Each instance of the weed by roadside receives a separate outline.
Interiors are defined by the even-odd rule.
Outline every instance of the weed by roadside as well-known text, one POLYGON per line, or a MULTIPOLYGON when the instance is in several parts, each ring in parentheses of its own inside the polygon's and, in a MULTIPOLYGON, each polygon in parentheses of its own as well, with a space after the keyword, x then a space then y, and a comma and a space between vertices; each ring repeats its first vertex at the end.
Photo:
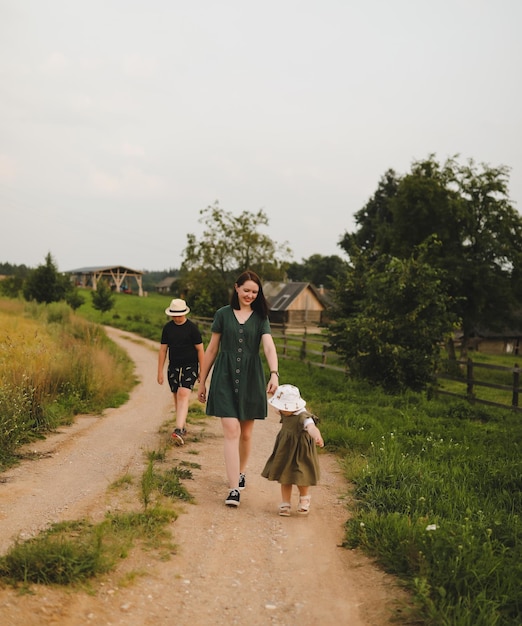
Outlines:
MULTIPOLYGON (((192 468, 181 466, 159 469, 155 464, 164 462, 164 454, 153 451, 146 454, 149 460, 140 482, 139 498, 143 505, 143 510, 107 513, 102 523, 94 524, 87 520, 80 520, 55 524, 37 536, 25 541, 17 541, 0 560, 0 580, 13 586, 36 584, 51 585, 76 585, 112 570, 120 559, 127 557, 131 549, 139 542, 149 549, 173 551, 170 542, 171 534, 168 527, 179 515, 174 504, 179 501, 193 502, 193 497, 181 481, 192 479, 192 468)), ((109 486, 111 491, 130 488, 134 482, 132 476, 126 474, 109 486)))

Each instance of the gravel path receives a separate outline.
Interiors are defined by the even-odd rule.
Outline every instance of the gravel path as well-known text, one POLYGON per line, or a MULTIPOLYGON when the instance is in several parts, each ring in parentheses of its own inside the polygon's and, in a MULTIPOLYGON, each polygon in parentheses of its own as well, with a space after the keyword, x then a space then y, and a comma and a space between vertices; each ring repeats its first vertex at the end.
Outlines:
MULTIPOLYGON (((94 584, 91 591, 34 587, 32 595, 20 595, 9 588, 0 588, 0 625, 5 626, 79 626, 83 624, 141 626, 271 625, 292 626, 340 625, 359 626, 385 626, 391 624, 393 610, 406 598, 393 579, 379 570, 363 554, 338 547, 343 539, 343 524, 347 517, 346 500, 349 490, 335 457, 325 452, 321 454, 322 484, 312 489, 312 505, 309 517, 280 518, 276 512, 280 486, 259 476, 279 428, 278 417, 271 412, 267 420, 255 424, 253 451, 239 509, 230 509, 223 504, 226 488, 220 422, 213 417, 190 425, 185 447, 168 447, 167 464, 174 465, 183 460, 200 466, 186 484, 196 503, 184 505, 178 519, 170 525, 176 550, 166 562, 154 555, 137 549, 113 572, 94 584)), ((146 451, 163 449, 167 435, 161 425, 173 417, 170 390, 156 384, 157 343, 136 337, 124 331, 108 328, 108 335, 128 352, 135 363, 140 384, 133 390, 129 402, 122 407, 105 411, 103 416, 81 416, 69 427, 29 447, 34 457, 0 476, 0 547, 3 554, 17 536, 27 538, 54 522, 85 517, 100 521, 107 511, 121 506, 109 485, 126 473, 140 477, 146 464, 146 451)))

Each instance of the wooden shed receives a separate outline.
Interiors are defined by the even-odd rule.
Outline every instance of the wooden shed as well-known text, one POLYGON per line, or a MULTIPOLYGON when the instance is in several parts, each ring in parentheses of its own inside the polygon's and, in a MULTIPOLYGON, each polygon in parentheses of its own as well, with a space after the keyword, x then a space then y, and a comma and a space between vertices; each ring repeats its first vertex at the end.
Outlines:
POLYGON ((319 325, 323 320, 323 314, 326 307, 320 292, 311 283, 303 282, 292 282, 286 283, 268 282, 263 284, 263 290, 269 306, 269 318, 271 322, 292 326, 319 325))
POLYGON ((176 277, 166 277, 160 281, 156 286, 156 292, 164 294, 170 294, 171 292, 172 286, 175 282, 177 280, 176 277))
POLYGON ((506 329, 500 332, 490 331, 486 329, 477 329, 468 339, 468 349, 482 352, 488 354, 507 354, 518 355, 522 353, 522 330, 518 329, 506 329))
POLYGON ((137 283, 139 297, 144 295, 142 283, 142 279, 144 272, 119 265, 112 266, 103 266, 85 267, 65 272, 72 277, 77 286, 89 288, 96 290, 98 282, 103 278, 107 278, 111 287, 118 292, 132 292, 130 284, 131 279, 137 283))

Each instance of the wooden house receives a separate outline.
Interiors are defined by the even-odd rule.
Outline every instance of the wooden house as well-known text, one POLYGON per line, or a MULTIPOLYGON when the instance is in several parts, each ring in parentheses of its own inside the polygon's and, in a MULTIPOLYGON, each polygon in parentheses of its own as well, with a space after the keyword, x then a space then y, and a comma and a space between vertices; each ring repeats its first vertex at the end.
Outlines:
POLYGON ((163 279, 156 285, 156 290, 158 293, 165 294, 170 294, 172 286, 176 280, 176 278, 174 277, 167 277, 163 279))
POLYGON ((518 329, 508 329, 498 332, 481 329, 477 329, 468 339, 468 349, 474 350, 488 354, 508 354, 517 355, 522 354, 522 331, 518 329))
POLYGON ((269 318, 271 322, 291 326, 318 325, 322 323, 326 306, 323 294, 309 282, 265 282, 262 287, 269 306, 269 318))

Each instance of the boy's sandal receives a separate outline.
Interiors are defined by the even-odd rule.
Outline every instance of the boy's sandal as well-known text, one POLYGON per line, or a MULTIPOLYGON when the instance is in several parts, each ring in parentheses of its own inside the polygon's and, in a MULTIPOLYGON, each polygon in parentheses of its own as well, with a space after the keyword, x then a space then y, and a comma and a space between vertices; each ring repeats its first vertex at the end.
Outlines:
POLYGON ((308 515, 311 501, 311 497, 312 496, 309 495, 305 496, 300 496, 297 511, 298 514, 303 515, 308 515))
POLYGON ((284 502, 279 505, 279 515, 282 516, 290 516, 291 512, 291 504, 288 502, 284 502))

